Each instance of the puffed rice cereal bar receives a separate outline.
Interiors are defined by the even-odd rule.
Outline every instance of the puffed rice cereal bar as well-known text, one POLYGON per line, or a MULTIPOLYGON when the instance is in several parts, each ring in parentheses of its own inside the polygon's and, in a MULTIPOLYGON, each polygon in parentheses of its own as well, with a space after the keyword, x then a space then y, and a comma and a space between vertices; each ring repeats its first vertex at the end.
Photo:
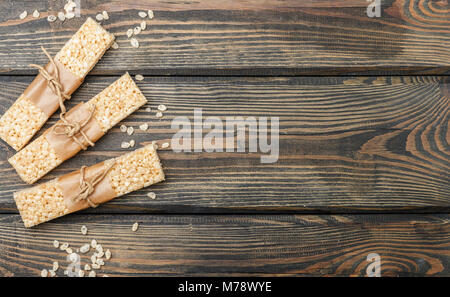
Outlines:
MULTIPOLYGON (((106 161, 107 162, 116 161, 105 177, 118 197, 162 181, 164 180, 164 173, 158 156, 154 146, 151 144, 134 151, 106 161)), ((14 199, 21 216, 24 223, 25 227, 31 227, 67 214, 73 212, 67 205, 63 196, 62 191, 58 184, 58 178, 45 183, 19 192, 14 193, 14 199)))

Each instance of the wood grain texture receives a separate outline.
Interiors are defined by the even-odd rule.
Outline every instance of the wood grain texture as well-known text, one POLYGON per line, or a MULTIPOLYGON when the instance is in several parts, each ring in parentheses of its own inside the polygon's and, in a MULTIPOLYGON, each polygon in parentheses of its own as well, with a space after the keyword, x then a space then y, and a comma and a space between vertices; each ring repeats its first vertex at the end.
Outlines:
POLYGON ((0 72, 6 73, 25 74, 36 73, 27 66, 31 63, 46 64, 46 58, 39 49, 44 44, 51 54, 55 54, 88 16, 94 17, 96 13, 107 10, 111 18, 102 24, 117 36, 119 49, 109 51, 94 70, 92 74, 117 74, 127 70, 156 75, 222 75, 335 74, 339 73, 362 74, 450 74, 450 10, 447 1, 417 0, 382 0, 382 17, 369 18, 366 13, 367 0, 338 1, 328 0, 312 1, 280 0, 216 1, 81 1, 82 17, 49 24, 46 19, 48 13, 62 10, 63 1, 4 1, 0 2, 0 72), (148 29, 138 36, 141 45, 139 49, 132 48, 125 34, 127 29, 137 26, 141 20, 136 12, 154 8, 155 18, 149 22, 148 29), (18 16, 25 9, 31 12, 35 9, 41 10, 41 18, 35 19, 30 16, 21 21, 18 16))
MULTIPOLYGON (((190 216, 172 215, 90 215, 86 216, 72 215, 30 230, 24 229, 18 215, 0 215, 0 276, 38 276, 43 268, 50 269, 52 261, 60 261, 59 277, 67 266, 66 253, 52 246, 53 240, 69 243, 74 250, 94 238, 104 247, 111 250, 113 256, 97 274, 115 276, 365 276, 368 264, 367 257, 369 253, 378 253, 381 258, 381 276, 450 276, 450 223, 448 215, 323 215, 319 216, 301 215, 216 215, 190 216), (88 236, 81 235, 80 228, 83 223, 88 227, 88 236), (140 223, 138 232, 131 232, 131 226, 135 221, 140 223)), ((83 255, 81 264, 90 262, 89 256, 83 255)))
MULTIPOLYGON (((4 113, 30 82, 36 73, 27 64, 47 64, 46 58, 39 49, 42 44, 54 55, 87 17, 106 10, 111 18, 101 24, 116 35, 119 49, 109 50, 68 104, 69 108, 95 95, 126 71, 147 75, 145 81, 138 83, 150 103, 122 122, 137 129, 131 137, 114 128, 93 147, 65 163, 45 177, 42 182, 79 168, 122 154, 120 142, 135 139, 138 146, 157 141, 169 141, 176 130, 171 128, 171 121, 178 116, 193 117, 194 108, 202 108, 204 117, 214 116, 224 120, 226 116, 280 117, 280 157, 276 164, 260 164, 260 153, 175 153, 169 150, 159 151, 167 177, 165 182, 130 194, 96 208, 63 217, 30 229, 24 228, 12 199, 13 192, 27 187, 6 161, 14 151, 0 141, 0 276, 38 276, 41 269, 50 268, 53 261, 60 261, 59 277, 67 264, 65 252, 52 248, 52 241, 69 242, 74 249, 94 238, 113 252, 113 257, 100 272, 113 276, 366 276, 369 252, 381 255, 383 276, 450 276, 450 105, 450 78, 441 74, 450 74, 450 9, 448 0, 382 0, 382 15, 379 19, 366 17, 367 0, 267 0, 125 1, 81 0, 82 17, 50 24, 46 20, 48 14, 63 10, 64 1, 19 1, 0 1, 0 114, 4 113), (132 48, 124 32, 139 24, 138 10, 155 10, 155 20, 147 20, 148 29, 139 35, 140 49, 132 48), (161 120, 154 117, 157 104, 165 104, 168 108, 161 120), (143 123, 150 123, 149 131, 143 132, 136 128, 143 123), (151 201, 146 195, 149 190, 157 193, 157 199, 151 201), (30 16, 34 8, 42 12, 37 20, 30 16), (130 230, 134 221, 141 224, 136 234, 130 230), (22 21, 17 16, 25 9, 30 15, 22 21), (80 225, 88 225, 87 237, 80 233, 80 225), (364 76, 332 77, 341 74, 364 76)), ((44 127, 55 124, 56 115, 44 127)))
MULTIPOLYGON (((273 164, 260 164, 260 153, 227 153, 223 152, 177 153, 167 150, 159 151, 167 177, 165 182, 130 194, 87 212, 147 213, 152 212, 186 213, 287 212, 442 212, 450 210, 450 146, 448 80, 438 77, 270 77, 263 78, 243 77, 148 77, 139 83, 153 110, 147 113, 143 107, 123 122, 136 128, 143 123, 150 123, 149 131, 143 132, 137 129, 132 138, 115 127, 93 147, 71 159, 45 177, 45 181, 76 169, 84 164, 89 165, 121 154, 127 150, 120 149, 121 142, 135 139, 138 146, 157 140, 170 140, 177 129, 171 129, 171 121, 179 115, 192 119, 194 108, 203 108, 203 117, 216 116, 223 120, 228 116, 280 117, 280 154, 278 162, 273 164), (157 104, 165 104, 168 108, 162 120, 154 117, 157 104), (151 200, 145 195, 150 190, 157 193, 157 200, 151 200)), ((17 213, 12 198, 13 192, 26 187, 6 161, 14 151, 1 142, 0 181, 0 210, 6 213, 17 213)), ((0 98, 1 114, 17 98, 32 78, 28 77, 0 77, 0 98)), ((73 97, 70 106, 89 99, 111 83, 117 77, 90 77, 73 97)), ((46 127, 57 121, 54 115, 46 127)))

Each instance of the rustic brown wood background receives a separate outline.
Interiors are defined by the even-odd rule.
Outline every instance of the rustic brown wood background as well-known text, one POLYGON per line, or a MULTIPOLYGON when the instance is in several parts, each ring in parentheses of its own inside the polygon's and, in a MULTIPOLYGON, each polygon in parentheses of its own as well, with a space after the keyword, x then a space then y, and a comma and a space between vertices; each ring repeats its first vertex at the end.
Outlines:
MULTIPOLYGON (((109 11, 110 19, 101 23, 116 36, 120 49, 108 51, 73 97, 69 106, 88 100, 126 71, 145 75, 145 80, 139 83, 153 110, 160 103, 168 107, 162 120, 141 108, 123 122, 135 127, 145 122, 151 126, 147 132, 138 131, 131 137, 114 128, 92 148, 78 155, 47 175, 45 181, 80 167, 122 154, 120 143, 134 138, 139 146, 155 140, 169 140, 176 131, 171 128, 171 120, 178 116, 193 117, 193 108, 202 108, 204 116, 277 116, 280 120, 280 157, 276 164, 260 164, 260 153, 175 153, 169 150, 159 151, 168 178, 165 182, 115 200, 100 207, 64 217, 31 229, 24 228, 12 199, 13 192, 27 187, 19 178, 6 160, 15 152, 4 143, 0 144, 0 276, 36 276, 54 260, 65 262, 64 252, 54 250, 51 244, 54 239, 77 246, 94 237, 113 251, 113 258, 100 272, 116 276, 228 276, 251 275, 366 276, 367 254, 374 252, 382 257, 382 276, 450 276, 450 124, 450 6, 448 0, 383 0, 381 18, 367 18, 365 0, 269 1, 93 1, 81 0, 82 17, 49 24, 46 19, 48 12, 61 11, 65 1, 0 1, 0 111, 2 115, 36 75, 28 63, 47 63, 39 48, 42 44, 54 55, 86 18, 104 10, 109 11), (124 32, 141 22, 136 12, 153 8, 155 17, 138 37, 140 49, 132 48, 124 32), (39 19, 17 17, 25 9, 30 15, 35 8, 42 12, 39 19), (84 223, 90 231, 87 237, 78 232, 84 223), (145 194, 150 190, 157 194, 157 199, 151 201, 145 194), (131 224, 141 222, 139 232, 131 232, 131 224)), ((55 114, 46 127, 55 122, 55 114)))

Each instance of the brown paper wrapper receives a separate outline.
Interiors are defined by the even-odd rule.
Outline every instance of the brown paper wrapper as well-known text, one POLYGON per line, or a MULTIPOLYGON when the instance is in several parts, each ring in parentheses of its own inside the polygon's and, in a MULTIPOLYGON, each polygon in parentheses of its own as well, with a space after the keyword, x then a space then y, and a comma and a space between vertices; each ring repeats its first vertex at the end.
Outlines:
MULTIPOLYGON (((26 97, 39 108, 49 117, 59 108, 59 100, 57 94, 51 90, 46 79, 39 73, 24 92, 25 97, 26 97)), ((55 59, 53 59, 59 71, 59 78, 65 94, 70 95, 81 85, 83 81, 74 75, 55 59)), ((55 68, 51 62, 45 66, 45 69, 50 75, 55 76, 55 68)))
MULTIPOLYGON (((80 191, 80 170, 67 174, 59 178, 57 182, 63 194, 65 202, 70 212, 74 212, 91 207, 85 199, 74 203, 73 199, 77 196, 80 191)), ((95 187, 93 193, 88 197, 94 204, 100 204, 117 197, 116 193, 110 185, 108 177, 106 175, 95 187)), ((91 181, 94 176, 104 171, 106 167, 106 162, 101 162, 85 169, 85 180, 91 181)))
MULTIPOLYGON (((43 136, 45 137, 51 146, 62 160, 66 160, 72 157, 82 149, 79 144, 75 142, 72 138, 64 134, 56 134, 53 126, 44 132, 43 136)), ((80 103, 66 113, 66 119, 70 122, 83 122, 89 117, 90 109, 89 104, 80 103)), ((95 118, 93 116, 86 125, 81 129, 88 137, 93 142, 95 142, 104 135, 104 133, 95 118)), ((88 146, 88 144, 82 135, 79 133, 74 136, 86 146, 88 146)), ((58 128, 56 131, 63 130, 63 128, 58 128)), ((58 124, 62 123, 61 119, 57 123, 58 124)))

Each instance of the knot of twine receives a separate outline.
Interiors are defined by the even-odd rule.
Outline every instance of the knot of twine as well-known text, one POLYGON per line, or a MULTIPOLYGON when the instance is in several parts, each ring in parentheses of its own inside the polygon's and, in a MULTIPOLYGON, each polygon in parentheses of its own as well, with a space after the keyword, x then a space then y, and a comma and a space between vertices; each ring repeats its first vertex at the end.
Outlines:
POLYGON ((81 129, 89 122, 93 115, 95 107, 92 106, 90 113, 87 119, 83 122, 75 123, 68 121, 65 117, 67 111, 64 104, 64 99, 70 99, 70 96, 63 92, 63 87, 60 81, 59 75, 59 71, 56 64, 50 55, 42 45, 41 47, 42 50, 52 64, 55 70, 55 76, 50 75, 42 66, 34 64, 28 65, 31 67, 37 68, 44 79, 46 79, 48 85, 51 90, 57 95, 59 104, 61 110, 60 117, 62 123, 57 123, 53 129, 55 134, 60 135, 65 135, 70 138, 80 146, 84 150, 88 149, 86 145, 76 137, 76 134, 80 133, 88 144, 88 145, 93 146, 94 144, 88 137, 81 129), (63 128, 63 132, 56 131, 57 128, 63 128))
POLYGON ((62 84, 60 83, 59 72, 59 71, 56 64, 50 55, 42 45, 41 48, 44 53, 52 64, 54 68, 55 72, 55 76, 53 76, 47 72, 47 70, 43 67, 39 65, 33 64, 29 64, 30 67, 33 67, 38 69, 40 74, 46 79, 49 86, 52 91, 58 96, 59 102, 60 107, 62 112, 66 113, 66 109, 63 103, 64 99, 70 99, 70 96, 64 93, 62 84))
POLYGON ((114 165, 116 163, 113 161, 108 164, 103 171, 99 172, 93 177, 91 181, 85 180, 85 172, 86 166, 82 166, 80 170, 80 191, 77 196, 73 197, 73 202, 78 202, 84 200, 86 200, 90 207, 95 208, 99 205, 95 203, 88 197, 93 193, 94 189, 95 191, 95 186, 104 179, 106 175, 114 165))
POLYGON ((65 135, 70 138, 80 146, 84 151, 88 148, 83 142, 79 140, 76 136, 79 132, 83 136, 84 140, 91 146, 94 146, 94 144, 85 133, 82 129, 85 125, 89 122, 93 115, 95 110, 95 106, 90 105, 89 109, 90 109, 88 117, 84 121, 80 122, 71 122, 66 119, 64 113, 61 113, 60 118, 63 123, 56 123, 53 128, 53 132, 58 135, 65 135), (62 131, 58 131, 57 128, 62 128, 62 131))

